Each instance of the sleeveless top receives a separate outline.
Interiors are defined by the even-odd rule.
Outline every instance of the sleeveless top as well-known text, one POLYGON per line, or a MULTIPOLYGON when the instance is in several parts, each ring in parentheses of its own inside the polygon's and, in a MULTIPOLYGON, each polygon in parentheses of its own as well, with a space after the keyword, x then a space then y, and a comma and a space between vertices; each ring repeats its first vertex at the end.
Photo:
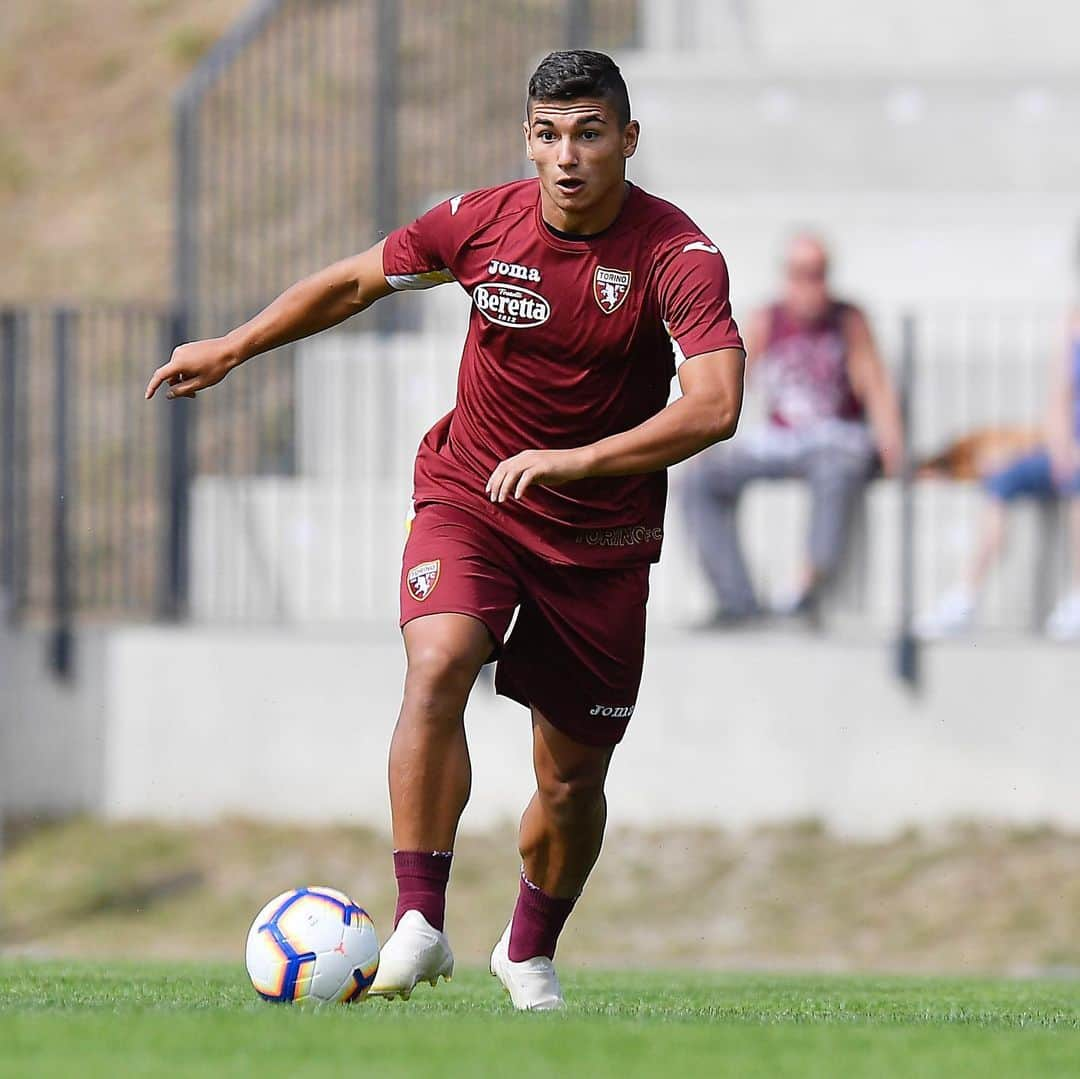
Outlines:
POLYGON ((782 304, 774 304, 768 311, 769 328, 766 346, 758 364, 765 390, 768 415, 771 423, 784 428, 799 429, 832 420, 864 421, 864 410, 854 392, 848 373, 848 350, 843 330, 843 321, 851 305, 835 300, 820 319, 812 323, 798 322, 787 313, 782 304))

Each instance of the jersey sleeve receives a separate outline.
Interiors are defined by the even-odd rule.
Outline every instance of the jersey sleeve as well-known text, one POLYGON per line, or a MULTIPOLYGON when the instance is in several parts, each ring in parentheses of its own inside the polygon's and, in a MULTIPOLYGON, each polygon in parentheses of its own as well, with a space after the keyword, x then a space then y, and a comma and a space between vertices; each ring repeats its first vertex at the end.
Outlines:
POLYGON ((732 314, 729 296, 729 281, 726 263, 718 248, 701 235, 684 235, 668 246, 661 257, 658 273, 658 291, 662 317, 684 360, 707 352, 731 348, 743 349, 743 342, 732 314))
POLYGON ((461 195, 439 204, 408 225, 394 230, 387 237, 382 251, 383 271, 389 286, 396 290, 411 290, 426 289, 455 280, 453 264, 459 241, 455 218, 461 203, 461 195))

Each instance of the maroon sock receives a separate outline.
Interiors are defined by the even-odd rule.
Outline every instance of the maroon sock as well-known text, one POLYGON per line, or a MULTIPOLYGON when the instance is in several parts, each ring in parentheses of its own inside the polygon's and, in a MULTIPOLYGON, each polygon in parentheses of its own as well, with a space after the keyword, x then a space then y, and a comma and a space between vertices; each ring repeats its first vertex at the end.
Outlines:
POLYGON ((394 921, 395 929, 405 911, 418 910, 433 928, 442 931, 444 927, 445 909, 445 896, 451 868, 452 852, 394 851, 393 856, 398 889, 398 899, 394 921))
POLYGON ((508 952, 511 962, 519 962, 543 955, 553 960, 559 935, 576 901, 570 898, 559 898, 548 895, 529 882, 522 873, 518 899, 514 910, 508 952))

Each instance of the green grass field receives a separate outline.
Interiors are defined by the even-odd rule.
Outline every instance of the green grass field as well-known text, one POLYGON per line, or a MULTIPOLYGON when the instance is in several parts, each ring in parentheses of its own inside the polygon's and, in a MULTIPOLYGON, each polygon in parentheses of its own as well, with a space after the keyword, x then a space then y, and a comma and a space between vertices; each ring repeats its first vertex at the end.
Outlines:
POLYGON ((409 1003, 373 1001, 348 1008, 304 1010, 266 1004, 254 998, 242 970, 223 965, 103 964, 13 961, 0 962, 0 1076, 22 1076, 313 1076, 317 1075, 544 1076, 921 1076, 1080 1076, 1080 982, 622 972, 617 974, 570 972, 564 979, 571 1006, 561 1015, 516 1015, 488 974, 470 970, 435 991, 423 986, 409 1003))

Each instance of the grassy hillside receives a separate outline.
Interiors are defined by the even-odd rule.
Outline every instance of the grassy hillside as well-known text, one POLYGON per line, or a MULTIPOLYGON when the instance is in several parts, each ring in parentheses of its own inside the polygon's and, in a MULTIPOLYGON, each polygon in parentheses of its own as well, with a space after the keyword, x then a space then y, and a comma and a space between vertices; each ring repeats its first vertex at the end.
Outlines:
MULTIPOLYGON (((964 972, 1060 972, 1080 969, 1080 836, 1044 830, 960 825, 932 834, 910 831, 875 843, 843 840, 808 822, 735 834, 712 829, 614 830, 566 936, 562 954, 568 964, 964 972)), ((24 954, 236 958, 251 918, 266 899, 290 886, 318 883, 344 888, 369 910, 384 935, 393 912, 394 890, 388 838, 357 828, 309 829, 235 821, 189 829, 78 821, 10 837, 0 884, 0 949, 24 954)), ((447 922, 463 963, 481 963, 506 922, 515 896, 518 861, 510 828, 460 839, 450 889, 447 922)))
POLYGON ((210 45, 247 7, 249 0, 6 0, 0 6, 0 229, 6 256, 0 263, 0 301, 61 297, 160 300, 168 296, 171 269, 171 96, 210 45))

